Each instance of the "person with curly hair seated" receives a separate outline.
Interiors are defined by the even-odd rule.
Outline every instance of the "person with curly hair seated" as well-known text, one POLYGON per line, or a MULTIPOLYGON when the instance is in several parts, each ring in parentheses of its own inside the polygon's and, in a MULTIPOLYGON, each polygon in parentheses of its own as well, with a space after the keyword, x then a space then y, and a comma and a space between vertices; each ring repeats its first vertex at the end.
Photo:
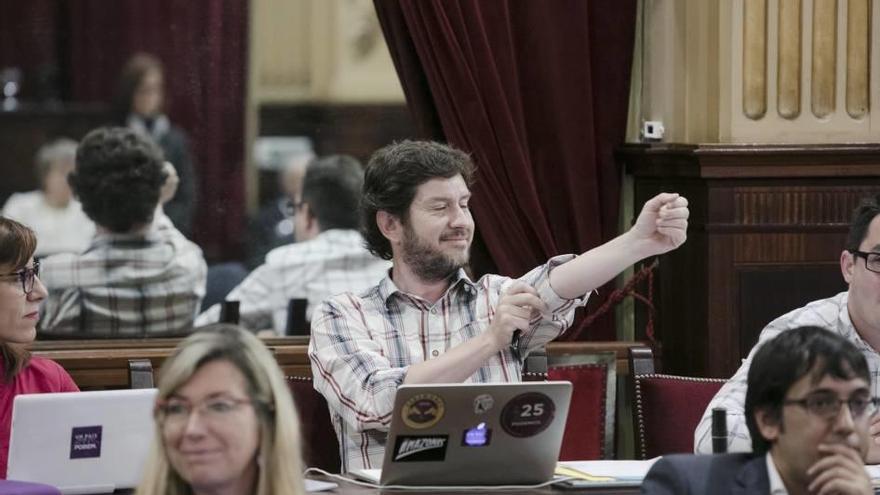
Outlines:
POLYGON ((122 338, 181 335, 189 333, 204 294, 207 268, 201 249, 178 231, 164 213, 162 205, 174 195, 178 180, 173 167, 163 160, 162 152, 153 141, 139 133, 125 128, 99 128, 89 133, 78 146, 75 169, 68 179, 86 214, 96 225, 97 232, 89 248, 81 254, 60 254, 45 258, 43 279, 51 294, 44 307, 41 322, 41 337, 70 338, 122 338))

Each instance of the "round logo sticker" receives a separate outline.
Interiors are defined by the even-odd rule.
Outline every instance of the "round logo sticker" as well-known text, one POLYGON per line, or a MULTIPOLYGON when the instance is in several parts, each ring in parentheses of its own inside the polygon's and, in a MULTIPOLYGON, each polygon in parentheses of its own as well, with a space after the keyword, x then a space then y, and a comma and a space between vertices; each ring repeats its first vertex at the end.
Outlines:
POLYGON ((416 395, 407 400, 403 406, 401 412, 402 419, 407 426, 414 429, 421 429, 428 428, 434 425, 443 417, 445 410, 444 402, 439 396, 432 394, 425 393, 416 395))
POLYGON ((494 399, 491 395, 487 394, 482 394, 474 397, 474 414, 484 414, 494 406, 494 399))
POLYGON ((553 422, 555 415, 555 404, 548 396, 537 392, 528 392, 517 396, 510 400, 504 407, 501 414, 501 425, 505 432, 515 437, 528 437, 536 435, 544 430, 553 422))

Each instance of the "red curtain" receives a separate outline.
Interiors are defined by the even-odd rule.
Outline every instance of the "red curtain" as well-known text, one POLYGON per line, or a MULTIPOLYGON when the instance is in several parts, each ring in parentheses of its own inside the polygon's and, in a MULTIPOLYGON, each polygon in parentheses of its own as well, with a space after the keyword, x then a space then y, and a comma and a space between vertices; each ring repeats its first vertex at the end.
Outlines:
POLYGON ((39 100, 61 96, 67 102, 110 102, 121 67, 134 52, 144 51, 156 54, 165 65, 169 118, 188 133, 195 162, 199 193, 194 224, 194 236, 210 260, 241 259, 244 218, 244 107, 246 72, 248 0, 33 0, 25 1, 0 0, 0 67, 15 66, 22 69, 24 80, 22 95, 25 99, 39 100))
MULTIPOLYGON (((558 0, 552 3, 521 0, 373 0, 416 123, 424 136, 446 141, 471 153, 478 167, 473 203, 477 225, 499 273, 518 276, 553 255, 570 252, 582 252, 616 235, 619 195, 619 174, 612 157, 613 147, 624 140, 637 0, 558 0)), ((589 333, 590 338, 614 339, 613 320, 609 317, 597 320, 589 333)), ((595 306, 602 301, 602 293, 590 302, 595 306)))
POLYGON ((240 257, 244 218, 244 112, 248 0, 165 0, 133 1, 77 0, 66 2, 70 21, 70 50, 72 99, 79 101, 109 101, 122 66, 131 54, 142 50, 157 55, 165 65, 170 119, 188 132, 195 159, 199 195, 193 230, 195 239, 203 248, 207 258, 214 260, 240 257))

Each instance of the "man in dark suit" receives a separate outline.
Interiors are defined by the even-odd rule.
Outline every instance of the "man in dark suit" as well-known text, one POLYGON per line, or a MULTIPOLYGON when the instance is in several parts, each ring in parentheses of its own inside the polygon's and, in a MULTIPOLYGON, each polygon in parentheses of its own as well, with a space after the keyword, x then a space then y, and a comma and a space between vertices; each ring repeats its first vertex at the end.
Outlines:
POLYGON ((864 459, 868 449, 870 420, 877 411, 878 399, 870 396, 870 375, 865 358, 853 344, 835 333, 816 327, 801 327, 781 334, 760 348, 755 355, 749 371, 745 405, 746 421, 752 440, 753 454, 677 455, 664 457, 653 466, 642 485, 642 493, 659 494, 847 494, 874 494, 870 480, 864 468, 864 459))

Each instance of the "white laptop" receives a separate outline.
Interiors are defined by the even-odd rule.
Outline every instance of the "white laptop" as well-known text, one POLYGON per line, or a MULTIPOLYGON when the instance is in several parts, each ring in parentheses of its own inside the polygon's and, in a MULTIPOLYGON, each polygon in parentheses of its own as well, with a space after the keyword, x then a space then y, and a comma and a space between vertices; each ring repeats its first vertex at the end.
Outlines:
POLYGON ((7 478, 11 480, 40 482, 58 487, 63 494, 110 493, 117 489, 134 488, 139 482, 154 435, 153 409, 157 389, 136 389, 90 392, 19 395, 14 400, 7 478))
POLYGON ((552 478, 559 454, 571 396, 571 383, 566 381, 516 383, 405 385, 398 388, 381 470, 354 470, 349 474, 384 486, 395 485, 441 486, 504 485, 528 485, 546 482, 552 478))

